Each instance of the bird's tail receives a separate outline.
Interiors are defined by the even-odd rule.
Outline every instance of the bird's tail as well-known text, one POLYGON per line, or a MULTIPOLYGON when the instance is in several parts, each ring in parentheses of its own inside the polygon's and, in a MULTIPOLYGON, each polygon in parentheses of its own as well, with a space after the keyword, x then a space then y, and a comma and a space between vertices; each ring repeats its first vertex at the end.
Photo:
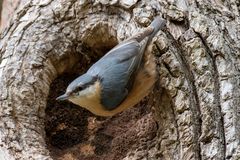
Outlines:
POLYGON ((148 37, 148 42, 151 41, 151 40, 159 30, 164 28, 166 24, 166 20, 163 19, 159 16, 157 16, 152 22, 149 26, 139 33, 138 33, 129 39, 134 39, 138 41, 139 42, 141 42, 144 38, 148 37))
POLYGON ((159 30, 164 28, 166 25, 166 20, 164 19, 159 16, 157 16, 152 22, 148 28, 150 27, 154 29, 153 31, 149 36, 149 41, 152 39, 159 30))
POLYGON ((156 17, 150 25, 141 32, 130 38, 133 39, 134 39, 139 42, 141 46, 138 58, 139 63, 137 68, 139 69, 142 65, 142 59, 144 54, 147 47, 151 41, 152 39, 159 30, 165 27, 166 23, 166 20, 163 19, 158 16, 159 17, 156 17))

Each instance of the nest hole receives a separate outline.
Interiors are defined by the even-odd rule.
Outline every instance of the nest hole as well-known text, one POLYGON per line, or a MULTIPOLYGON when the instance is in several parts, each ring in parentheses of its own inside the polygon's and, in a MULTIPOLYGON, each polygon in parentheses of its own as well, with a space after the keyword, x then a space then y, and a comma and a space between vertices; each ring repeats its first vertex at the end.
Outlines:
MULTIPOLYGON (((157 127, 155 121, 149 121, 150 125, 141 120, 151 115, 151 110, 148 105, 149 101, 147 98, 134 107, 112 117, 100 117, 96 116, 84 109, 69 102, 58 102, 54 99, 64 93, 69 83, 82 74, 95 62, 109 50, 117 44, 117 39, 112 35, 107 35, 104 33, 111 33, 108 28, 104 28, 104 26, 100 25, 101 30, 94 28, 89 36, 85 38, 81 46, 79 47, 77 52, 81 55, 78 61, 73 68, 65 72, 52 82, 47 103, 45 121, 46 141, 52 157, 54 159, 69 160, 67 159, 78 160, 78 159, 85 160, 114 160, 121 159, 126 156, 129 150, 136 148, 141 142, 141 137, 148 136, 149 132, 144 129, 144 133, 140 134, 139 133, 140 128, 146 128, 142 125, 150 126, 154 126, 150 132, 152 135, 157 127), (106 35, 102 40, 100 35, 106 35)), ((154 116, 150 116, 151 119, 154 116)))

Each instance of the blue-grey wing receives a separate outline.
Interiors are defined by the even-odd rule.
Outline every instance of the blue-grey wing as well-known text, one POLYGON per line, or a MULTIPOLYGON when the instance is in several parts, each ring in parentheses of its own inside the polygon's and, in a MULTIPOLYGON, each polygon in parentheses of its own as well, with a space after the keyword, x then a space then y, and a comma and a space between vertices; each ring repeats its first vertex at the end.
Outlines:
POLYGON ((99 77, 102 83, 101 102, 106 108, 107 110, 111 110, 115 108, 124 100, 131 88, 134 81, 135 75, 141 61, 142 57, 142 53, 140 53, 140 45, 137 41, 131 40, 118 45, 111 50, 103 57, 90 68, 87 73, 99 77))

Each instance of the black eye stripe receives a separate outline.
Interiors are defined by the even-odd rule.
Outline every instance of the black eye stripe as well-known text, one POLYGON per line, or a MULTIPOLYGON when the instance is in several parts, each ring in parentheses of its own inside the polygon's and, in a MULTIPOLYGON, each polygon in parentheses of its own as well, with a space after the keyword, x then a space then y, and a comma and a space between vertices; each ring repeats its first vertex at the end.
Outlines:
POLYGON ((82 88, 86 88, 92 85, 95 85, 93 84, 97 81, 93 80, 95 81, 92 81, 83 85, 82 88))
POLYGON ((80 86, 78 87, 74 90, 74 92, 78 92, 84 89, 82 88, 84 87, 80 86))
POLYGON ((75 89, 74 90, 74 91, 72 92, 77 93, 83 90, 92 85, 94 85, 95 81, 96 83, 97 78, 96 76, 96 78, 89 82, 84 84, 82 84, 75 89))

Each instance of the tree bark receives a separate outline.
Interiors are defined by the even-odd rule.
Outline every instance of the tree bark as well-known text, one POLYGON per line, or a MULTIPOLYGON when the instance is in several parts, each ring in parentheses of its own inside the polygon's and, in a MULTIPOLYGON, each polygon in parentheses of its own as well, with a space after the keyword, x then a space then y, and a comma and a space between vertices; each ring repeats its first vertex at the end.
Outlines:
MULTIPOLYGON (((239 16, 240 4, 236 1, 225 1, 181 0, 177 1, 151 0, 131 1, 115 0, 111 1, 103 0, 90 1, 62 0, 46 0, 42 1, 24 0, 19 6, 10 25, 2 34, 0 46, 0 159, 50 159, 67 158, 66 153, 63 157, 53 156, 47 146, 44 121, 46 117, 45 110, 48 98, 52 94, 50 86, 57 77, 74 69, 76 64, 80 65, 79 70, 87 69, 85 63, 90 64, 119 42, 129 37, 151 22, 153 17, 160 14, 168 20, 167 30, 159 32, 155 39, 153 53, 156 57, 158 65, 159 79, 153 92, 144 103, 138 105, 146 107, 153 106, 152 110, 138 119, 127 116, 115 122, 121 115, 107 119, 103 124, 115 127, 122 125, 124 118, 132 119, 133 128, 122 127, 132 131, 121 133, 122 138, 136 143, 135 147, 127 149, 118 159, 191 159, 195 160, 204 159, 227 159, 235 160, 240 159, 240 149, 239 145, 240 133, 240 111, 238 107, 240 103, 240 57, 239 43, 240 21, 239 16)), ((113 138, 105 154, 105 159, 116 159, 116 155, 107 155, 112 148, 121 146, 122 141, 113 138)), ((66 152, 71 153, 71 149, 66 152)))

